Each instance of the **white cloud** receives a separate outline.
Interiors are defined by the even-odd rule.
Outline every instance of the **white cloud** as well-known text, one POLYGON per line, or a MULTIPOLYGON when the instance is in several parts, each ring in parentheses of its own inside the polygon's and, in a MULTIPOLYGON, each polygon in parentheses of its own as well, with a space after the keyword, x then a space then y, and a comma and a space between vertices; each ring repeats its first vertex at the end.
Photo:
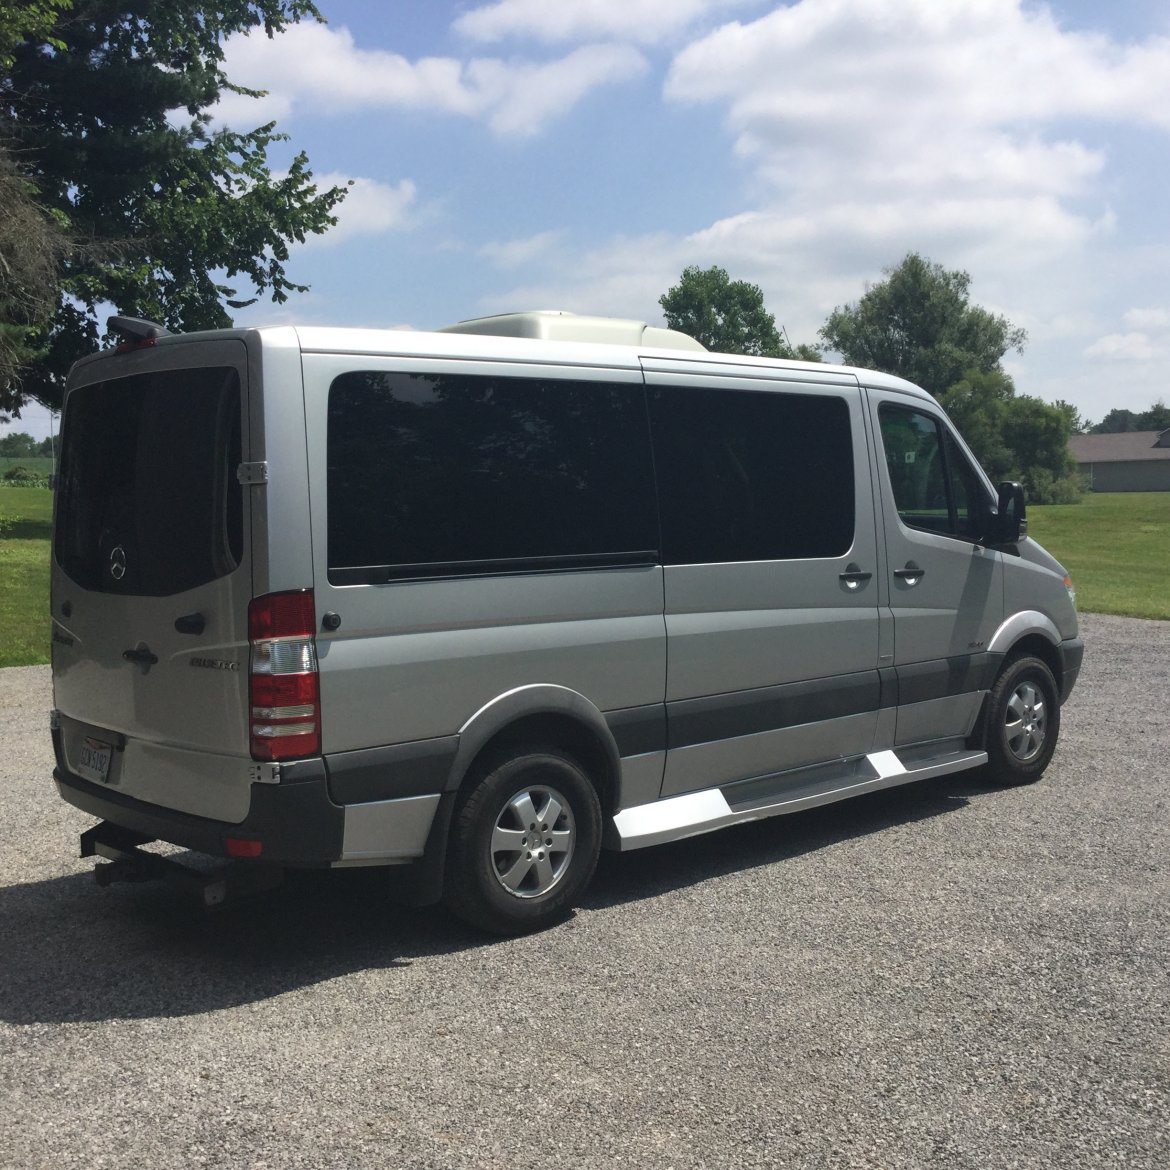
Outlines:
POLYGON ((310 99, 316 107, 332 112, 379 106, 434 109, 446 112, 470 114, 477 112, 483 101, 465 82, 461 62, 448 58, 422 58, 414 63, 396 53, 358 48, 349 30, 312 23, 295 24, 271 38, 258 34, 233 36, 225 43, 226 71, 238 85, 271 91, 269 100, 282 104, 286 115, 298 101, 310 99))
POLYGON ((1123 46, 1103 35, 1063 31, 1047 8, 1016 0, 797 0, 750 22, 731 22, 677 53, 663 86, 666 100, 680 107, 701 104, 720 106, 754 197, 751 209, 692 233, 687 263, 721 263, 763 287, 770 307, 798 341, 815 331, 833 305, 858 298, 865 285, 911 249, 973 274, 975 300, 1018 321, 1025 317, 1034 336, 1059 332, 1059 322, 1084 315, 1099 291, 1086 258, 1112 247, 1119 227, 1112 207, 1108 150, 1086 137, 1096 122, 1170 130, 1170 38, 1123 46))
POLYGON ((787 190, 826 180, 824 158, 836 163, 838 181, 871 184, 886 189, 1042 190, 1063 195, 1077 193, 1099 174, 1105 161, 1098 150, 1041 133, 1051 122, 1067 118, 1123 119, 1170 128, 1170 38, 1122 48, 1097 35, 1062 32, 1046 9, 1025 9, 1019 0, 982 0, 942 4, 934 0, 802 0, 747 25, 732 23, 687 47, 675 59, 666 84, 667 97, 677 102, 724 102, 740 153, 758 162, 773 182, 787 190), (851 160, 847 173, 839 169, 844 158, 851 160))
POLYGON ((1145 333, 1137 332, 1107 334, 1084 350, 1086 357, 1139 362, 1151 361, 1156 355, 1156 350, 1150 339, 1145 333))
POLYGON ((547 122, 567 112, 594 88, 631 79, 646 70, 646 61, 633 47, 617 45, 592 45, 576 49, 560 60, 540 64, 507 62, 491 59, 475 59, 467 66, 467 76, 479 95, 490 127, 501 135, 531 135, 542 129, 547 122))
POLYGON ((453 29, 471 39, 484 42, 495 42, 512 37, 528 38, 551 43, 578 40, 615 39, 645 44, 657 43, 676 35, 703 18, 719 14, 729 9, 758 5, 762 0, 498 0, 467 12, 454 22, 453 29))
POLYGON ((677 279, 689 253, 684 241, 663 233, 637 237, 620 237, 574 258, 571 263, 557 263, 555 275, 543 281, 530 280, 496 292, 482 299, 478 307, 484 312, 501 312, 539 308, 642 319, 652 322, 661 321, 658 299, 677 279))
POLYGON ((1144 44, 1120 47, 1100 34, 1063 32, 1046 8, 1024 7, 1019 0, 971 0, 941 4, 934 0, 799 0, 747 25, 731 23, 687 48, 677 57, 668 86, 675 98, 696 100, 729 99, 739 120, 797 126, 807 137, 850 130, 855 138, 893 121, 900 128, 934 129, 946 124, 962 135, 969 127, 1023 126, 1062 116, 1122 117, 1170 127, 1170 38, 1153 38, 1144 44))
POLYGON ((1110 333, 1101 337, 1083 351, 1086 357, 1142 363, 1163 363, 1170 359, 1170 310, 1159 307, 1129 309, 1121 318, 1127 330, 1110 333))
POLYGON ((1160 308, 1130 309, 1124 316, 1124 324, 1135 330, 1164 331, 1170 330, 1170 310, 1160 308))
POLYGON ((487 243, 479 249, 480 253, 502 269, 514 269, 534 262, 548 255, 560 238, 560 232, 541 232, 528 237, 499 242, 495 241, 487 243))
POLYGON ((214 112, 219 123, 250 127, 272 119, 284 119, 307 106, 329 113, 381 108, 418 109, 482 119, 501 135, 531 135, 570 109, 595 87, 626 81, 645 70, 645 59, 629 45, 585 45, 554 61, 538 62, 477 58, 466 61, 448 57, 429 57, 413 61, 393 52, 358 48, 349 29, 298 23, 275 37, 237 35, 226 41, 226 70, 237 84, 268 92, 260 100, 226 94, 214 112))
POLYGON ((322 235, 308 237, 305 245, 320 248, 333 247, 360 235, 377 235, 404 227, 416 195, 416 186, 411 180, 406 179, 393 186, 368 178, 353 178, 339 173, 315 174, 312 179, 321 191, 336 186, 348 186, 348 193, 336 210, 338 223, 322 235))
MULTIPOLYGON (((245 132, 274 121, 278 122, 287 118, 293 106, 292 94, 284 92, 279 93, 269 92, 259 98, 225 91, 221 95, 219 102, 210 110, 215 124, 231 127, 245 132)), ((186 125, 190 119, 185 110, 171 111, 170 118, 175 125, 186 125)))

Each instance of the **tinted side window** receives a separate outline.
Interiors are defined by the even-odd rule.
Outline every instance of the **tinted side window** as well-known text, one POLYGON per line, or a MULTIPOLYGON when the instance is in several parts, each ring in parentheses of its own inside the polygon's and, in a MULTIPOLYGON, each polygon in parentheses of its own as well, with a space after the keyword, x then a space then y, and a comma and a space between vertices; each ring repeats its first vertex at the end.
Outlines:
POLYGON ((235 370, 223 366, 141 374, 76 389, 69 396, 64 429, 54 552, 63 570, 83 588, 111 593, 165 596, 193 588, 233 572, 242 558, 243 495, 236 473, 241 457, 240 381, 235 370))
POLYGON ((848 405, 842 397, 763 391, 739 391, 686 387, 665 387, 650 392, 651 423, 659 484, 664 562, 674 564, 828 557, 842 556, 853 544, 855 515, 853 451, 848 405))
POLYGON ((409 577, 643 562, 656 559, 658 540, 644 393, 640 386, 534 378, 353 372, 340 376, 331 385, 328 408, 328 558, 331 582, 354 583, 409 577))
POLYGON ((878 413, 888 472, 898 514, 903 523, 910 527, 971 540, 978 540, 987 501, 980 480, 947 430, 933 417, 908 408, 883 405, 878 413))

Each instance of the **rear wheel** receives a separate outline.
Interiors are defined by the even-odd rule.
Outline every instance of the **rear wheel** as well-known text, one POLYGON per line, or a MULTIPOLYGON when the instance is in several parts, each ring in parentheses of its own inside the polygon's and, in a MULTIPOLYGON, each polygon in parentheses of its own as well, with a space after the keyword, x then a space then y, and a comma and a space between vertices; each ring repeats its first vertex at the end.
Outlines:
POLYGON ((591 879, 597 864, 601 838, 601 811, 596 791, 578 762, 555 748, 529 747, 490 764, 460 799, 452 826, 444 898, 452 912, 474 925, 499 934, 517 934, 542 928, 562 918, 591 879))
POLYGON ((1041 659, 1025 655, 1010 659, 989 694, 986 731, 986 743, 988 754, 987 776, 994 782, 1006 787, 1037 781, 1049 764, 1057 743, 1060 721, 1059 695, 1051 670, 1041 659))

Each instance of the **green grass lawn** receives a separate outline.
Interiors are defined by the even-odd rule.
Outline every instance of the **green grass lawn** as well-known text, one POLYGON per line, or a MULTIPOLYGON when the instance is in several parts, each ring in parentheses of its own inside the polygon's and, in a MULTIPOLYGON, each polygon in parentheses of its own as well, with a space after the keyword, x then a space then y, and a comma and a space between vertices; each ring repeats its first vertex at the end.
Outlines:
MULTIPOLYGON (((1079 505, 1029 507, 1029 532, 1068 568, 1077 590, 1080 610, 1170 620, 1170 591, 1165 580, 1170 563, 1170 493, 1091 494, 1079 505)), ((48 662, 50 630, 48 608, 50 530, 53 494, 44 488, 0 487, 0 667, 48 662)))
POLYGON ((54 470, 54 460, 50 457, 16 457, 0 456, 0 479, 8 471, 17 467, 22 467, 39 475, 47 480, 54 470))
POLYGON ((1066 566, 1076 587, 1079 610, 1170 621, 1170 589, 1167 585, 1167 571, 1170 567, 1170 493, 1110 493, 1088 494, 1080 505, 1028 506, 1029 533, 1066 566))
POLYGON ((0 489, 0 667, 49 662, 49 551, 53 494, 44 488, 4 487, 0 489))

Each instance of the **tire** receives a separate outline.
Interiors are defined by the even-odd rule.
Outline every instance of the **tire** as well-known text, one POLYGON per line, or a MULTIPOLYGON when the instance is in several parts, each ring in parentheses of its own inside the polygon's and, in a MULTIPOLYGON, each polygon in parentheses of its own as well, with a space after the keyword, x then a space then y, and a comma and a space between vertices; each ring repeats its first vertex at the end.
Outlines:
POLYGON ((1051 670, 1041 659, 1031 656, 1019 656, 1009 659, 989 694, 986 725, 987 777, 992 783, 1005 787, 1032 783, 1039 779, 1049 764, 1058 740, 1060 721, 1059 693, 1051 670))
POLYGON ((601 810, 597 792, 579 763, 559 749, 533 746, 517 749, 514 753, 490 763, 460 797, 452 823, 443 898, 451 912, 472 925, 492 933, 514 935, 542 929, 563 918, 590 881, 596 868, 602 835, 601 810))

